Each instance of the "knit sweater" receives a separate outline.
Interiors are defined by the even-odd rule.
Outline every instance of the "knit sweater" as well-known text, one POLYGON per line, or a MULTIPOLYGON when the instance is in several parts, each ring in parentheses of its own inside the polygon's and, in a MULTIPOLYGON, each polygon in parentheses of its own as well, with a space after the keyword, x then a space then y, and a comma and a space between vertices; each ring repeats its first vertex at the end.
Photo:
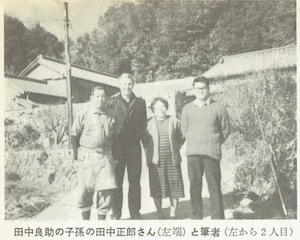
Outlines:
POLYGON ((183 135, 186 139, 187 142, 186 153, 187 156, 196 155, 205 155, 217 160, 221 160, 221 146, 229 135, 230 133, 230 122, 228 114, 226 108, 221 104, 213 100, 212 99, 209 105, 206 104, 200 108, 197 105, 196 107, 194 102, 187 104, 183 109, 181 123, 182 123, 181 130, 183 135))

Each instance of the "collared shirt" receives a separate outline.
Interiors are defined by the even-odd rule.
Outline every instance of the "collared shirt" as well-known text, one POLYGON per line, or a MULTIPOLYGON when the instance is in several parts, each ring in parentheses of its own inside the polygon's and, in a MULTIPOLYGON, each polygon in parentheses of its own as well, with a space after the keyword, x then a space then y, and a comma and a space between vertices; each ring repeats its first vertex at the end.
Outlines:
POLYGON ((204 102, 200 101, 197 99, 194 100, 194 106, 196 106, 200 108, 205 105, 209 106, 211 102, 211 98, 210 97, 204 102))
POLYGON ((76 118, 73 123, 71 134, 74 136, 80 136, 79 142, 80 146, 88 148, 98 148, 107 149, 111 147, 112 143, 112 136, 114 129, 115 120, 112 114, 106 111, 99 111, 91 108, 79 114, 76 118))

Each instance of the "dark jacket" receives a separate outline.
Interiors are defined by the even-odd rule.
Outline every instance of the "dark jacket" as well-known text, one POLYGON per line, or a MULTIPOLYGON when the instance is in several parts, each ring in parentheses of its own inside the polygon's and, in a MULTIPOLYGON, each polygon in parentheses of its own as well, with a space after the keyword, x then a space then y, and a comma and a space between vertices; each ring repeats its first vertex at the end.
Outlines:
POLYGON ((137 98, 134 94, 130 102, 126 103, 120 93, 108 99, 107 104, 107 108, 114 110, 116 115, 115 130, 113 149, 115 157, 119 159, 124 153, 123 149, 128 150, 140 145, 140 141, 144 138, 146 132, 147 118, 146 105, 145 101, 141 98, 137 98), (127 113, 125 109, 127 104, 129 104, 127 113))

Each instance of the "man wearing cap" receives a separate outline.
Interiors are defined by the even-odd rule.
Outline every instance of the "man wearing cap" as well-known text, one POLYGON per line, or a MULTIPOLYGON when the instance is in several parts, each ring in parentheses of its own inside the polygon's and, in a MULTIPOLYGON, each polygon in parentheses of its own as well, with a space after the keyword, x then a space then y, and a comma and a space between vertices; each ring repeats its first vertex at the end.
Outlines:
POLYGON ((127 169, 129 185, 128 202, 131 219, 140 219, 141 197, 140 179, 141 173, 141 146, 140 142, 145 135, 147 122, 146 109, 145 101, 141 98, 136 97, 132 91, 135 83, 134 77, 130 74, 124 73, 119 77, 120 85, 120 93, 112 97, 108 100, 107 107, 114 110, 117 114, 116 121, 116 132, 113 143, 113 156, 116 161, 118 161, 116 168, 116 174, 118 185, 118 187, 114 194, 113 203, 113 212, 112 219, 121 219, 122 208, 123 192, 122 190, 125 167, 127 169))
POLYGON ((112 156, 112 139, 115 126, 115 117, 113 111, 106 109, 106 91, 101 87, 96 87, 92 90, 91 97, 91 107, 88 109, 80 113, 75 119, 72 127, 71 136, 74 153, 74 159, 78 161, 78 204, 81 211, 83 220, 90 220, 90 215, 91 207, 93 204, 93 196, 96 192, 96 205, 99 220, 104 220, 112 205, 113 190, 117 188, 117 184, 114 171, 116 164, 112 156))
POLYGON ((230 134, 230 122, 226 107, 210 98, 209 93, 209 82, 205 77, 201 76, 194 79, 193 85, 193 89, 196 97, 195 101, 188 104, 183 108, 182 117, 182 124, 181 128, 183 136, 186 138, 186 153, 188 160, 188 172, 190 183, 190 192, 192 211, 192 219, 203 219, 202 193, 202 179, 204 172, 206 177, 210 196, 211 210, 211 219, 224 219, 224 211, 221 187, 221 173, 220 169, 221 151, 221 146, 230 134))

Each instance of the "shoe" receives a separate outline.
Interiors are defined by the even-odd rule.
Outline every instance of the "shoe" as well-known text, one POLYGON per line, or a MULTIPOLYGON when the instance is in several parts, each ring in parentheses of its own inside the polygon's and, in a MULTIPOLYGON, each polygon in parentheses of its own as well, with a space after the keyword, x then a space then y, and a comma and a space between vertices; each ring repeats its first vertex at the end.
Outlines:
POLYGON ((102 215, 98 214, 98 220, 105 220, 106 219, 106 215, 102 215))
POLYGON ((166 218, 165 217, 162 211, 161 212, 157 212, 158 218, 158 219, 162 220, 166 218))
POLYGON ((175 216, 171 216, 170 219, 172 220, 176 220, 178 218, 175 216))
POLYGON ((141 214, 139 213, 136 215, 131 216, 132 221, 133 220, 137 220, 141 219, 141 214))
POLYGON ((120 217, 113 214, 111 216, 111 220, 120 220, 120 217))
POLYGON ((85 220, 90 220, 90 211, 86 211, 81 213, 82 215, 82 219, 85 220))
POLYGON ((202 220, 204 218, 202 217, 193 215, 193 217, 192 215, 190 219, 195 220, 202 220))

